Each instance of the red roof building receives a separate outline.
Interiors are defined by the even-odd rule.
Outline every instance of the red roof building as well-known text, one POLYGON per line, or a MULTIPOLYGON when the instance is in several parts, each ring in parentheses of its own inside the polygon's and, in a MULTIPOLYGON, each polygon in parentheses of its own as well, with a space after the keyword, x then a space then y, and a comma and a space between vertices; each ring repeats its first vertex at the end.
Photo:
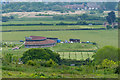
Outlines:
POLYGON ((38 48, 47 47, 51 47, 56 45, 56 41, 51 39, 47 39, 46 37, 34 36, 29 36, 31 37, 26 37, 25 40, 25 47, 28 48, 38 48))

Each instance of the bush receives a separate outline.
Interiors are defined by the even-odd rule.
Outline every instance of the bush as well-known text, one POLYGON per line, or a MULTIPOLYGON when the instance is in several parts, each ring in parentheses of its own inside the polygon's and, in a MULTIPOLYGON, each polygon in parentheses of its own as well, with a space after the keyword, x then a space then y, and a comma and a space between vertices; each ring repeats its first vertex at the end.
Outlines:
POLYGON ((115 68, 115 74, 120 74, 120 66, 119 66, 115 68))
POLYGON ((114 26, 114 29, 118 29, 118 26, 114 26))
POLYGON ((8 64, 12 62, 12 60, 13 54, 5 54, 3 57, 3 62, 2 60, 3 64, 8 64))
POLYGON ((48 49, 32 48, 34 49, 30 49, 26 51, 23 53, 23 57, 21 58, 24 63, 25 61, 25 63, 30 60, 39 60, 39 59, 47 61, 51 59, 57 63, 61 62, 60 61, 60 55, 48 49))
POLYGON ((117 62, 115 62, 112 60, 104 59, 102 62, 102 67, 105 68, 116 68, 118 66, 117 62))
POLYGON ((41 73, 35 73, 30 75, 32 76, 30 77, 39 78, 45 78, 45 74, 41 73))
POLYGON ((94 62, 95 60, 96 64, 100 64, 104 59, 106 59, 114 61, 118 61, 118 53, 120 50, 120 49, 116 48, 112 46, 106 46, 98 50, 94 56, 94 62))
POLYGON ((75 69, 78 71, 82 71, 82 68, 80 67, 75 69))
POLYGON ((51 58, 50 60, 46 62, 45 67, 49 67, 57 65, 56 64, 51 58))
POLYGON ((113 28, 109 25, 107 25, 106 27, 107 29, 111 29, 113 28))
POLYGON ((10 76, 12 76, 12 73, 8 72, 6 73, 10 76))
POLYGON ((35 66, 36 64, 34 61, 30 60, 28 62, 27 60, 27 65, 35 66))

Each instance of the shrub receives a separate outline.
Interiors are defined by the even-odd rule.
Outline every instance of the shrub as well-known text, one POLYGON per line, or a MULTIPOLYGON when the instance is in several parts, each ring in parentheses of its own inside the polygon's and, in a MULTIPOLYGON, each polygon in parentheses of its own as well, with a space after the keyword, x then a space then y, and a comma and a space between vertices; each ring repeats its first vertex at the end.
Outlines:
POLYGON ((105 68, 116 68, 118 66, 117 62, 115 62, 112 60, 104 59, 102 62, 102 67, 105 68))
POLYGON ((3 62, 2 60, 3 64, 8 64, 12 62, 12 60, 13 54, 5 54, 3 57, 3 62))
POLYGON ((120 74, 120 66, 119 66, 115 68, 115 74, 120 74))
POLYGON ((21 58, 24 63, 25 61, 25 63, 29 60, 39 60, 37 59, 46 60, 47 61, 51 59, 58 63, 60 62, 60 55, 48 49, 32 48, 34 49, 30 49, 26 51, 23 53, 23 57, 21 58))
POLYGON ((59 75, 55 78, 64 78, 60 75, 59 75))
POLYGON ((49 49, 43 49, 50 55, 50 59, 51 59, 57 63, 59 63, 61 61, 60 56, 59 54, 54 52, 49 49))
POLYGON ((113 28, 109 25, 107 25, 106 27, 107 29, 111 29, 113 28))
POLYGON ((45 78, 45 74, 41 73, 33 73, 35 74, 31 74, 30 76, 36 78, 45 78))
POLYGON ((114 26, 114 29, 118 29, 118 26, 114 26))
POLYGON ((27 60, 27 65, 35 66, 36 64, 34 61, 30 60, 28 62, 27 60))
POLYGON ((80 67, 75 69, 78 71, 82 71, 82 68, 80 67))
POLYGON ((12 73, 8 72, 6 73, 10 76, 12 76, 12 73))
POLYGON ((49 67, 57 65, 56 64, 51 58, 50 60, 46 62, 45 67, 49 67))
POLYGON ((94 56, 94 60, 96 64, 99 64, 100 63, 105 59, 116 61, 118 61, 118 49, 120 52, 120 49, 116 48, 112 46, 106 46, 98 50, 94 56))

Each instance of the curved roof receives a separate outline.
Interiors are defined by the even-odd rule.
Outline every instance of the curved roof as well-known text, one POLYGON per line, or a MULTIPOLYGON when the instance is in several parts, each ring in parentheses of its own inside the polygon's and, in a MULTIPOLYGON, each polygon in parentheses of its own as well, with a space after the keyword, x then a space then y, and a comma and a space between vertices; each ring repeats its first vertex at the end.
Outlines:
POLYGON ((31 36, 27 39, 25 40, 43 40, 48 39, 46 37, 36 36, 31 36))

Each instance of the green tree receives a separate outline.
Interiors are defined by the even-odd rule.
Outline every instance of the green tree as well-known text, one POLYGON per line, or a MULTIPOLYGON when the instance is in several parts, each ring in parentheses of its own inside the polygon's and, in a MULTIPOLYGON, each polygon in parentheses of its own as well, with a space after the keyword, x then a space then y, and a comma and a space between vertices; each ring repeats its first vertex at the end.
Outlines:
POLYGON ((113 24, 111 23, 115 22, 116 18, 115 13, 114 11, 110 11, 112 12, 108 13, 108 17, 107 15, 106 19, 109 24, 113 24))
POLYGON ((49 54, 51 59, 58 63, 59 63, 61 59, 60 60, 60 55, 54 52, 49 49, 45 49, 45 51, 49 54))
POLYGON ((24 52, 22 58, 21 58, 24 63, 25 61, 25 63, 30 60, 37 60, 41 59, 42 60, 46 60, 46 61, 51 59, 55 61, 55 62, 59 62, 60 61, 60 57, 59 54, 55 53, 52 51, 48 49, 37 48, 33 48, 31 49, 30 49, 24 52))
POLYGON ((97 64, 100 63, 105 59, 116 61, 118 61, 118 53, 120 50, 120 49, 116 48, 112 46, 106 46, 98 50, 94 56, 93 56, 95 61, 97 64))
POLYGON ((49 60, 50 55, 48 54, 47 53, 44 49, 40 49, 34 48, 32 49, 28 49, 30 50, 25 51, 22 58, 23 62, 27 62, 29 60, 42 59, 49 60))

